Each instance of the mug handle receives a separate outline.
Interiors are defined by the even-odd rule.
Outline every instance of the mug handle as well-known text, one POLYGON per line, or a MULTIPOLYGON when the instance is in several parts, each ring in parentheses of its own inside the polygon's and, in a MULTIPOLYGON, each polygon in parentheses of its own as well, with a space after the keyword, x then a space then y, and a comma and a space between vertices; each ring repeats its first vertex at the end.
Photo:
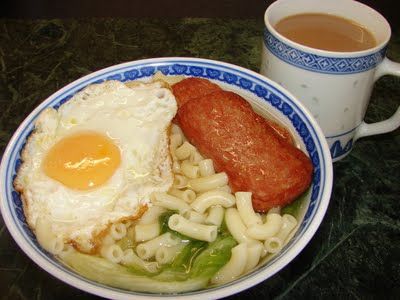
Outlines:
MULTIPOLYGON (((379 134, 386 133, 392 131, 396 129, 400 126, 400 105, 396 111, 389 119, 382 121, 368 124, 363 121, 358 128, 354 137, 354 141, 362 137, 379 134)), ((376 71, 374 81, 385 75, 391 75, 400 76, 400 64, 392 61, 385 57, 381 64, 378 67, 376 71)))

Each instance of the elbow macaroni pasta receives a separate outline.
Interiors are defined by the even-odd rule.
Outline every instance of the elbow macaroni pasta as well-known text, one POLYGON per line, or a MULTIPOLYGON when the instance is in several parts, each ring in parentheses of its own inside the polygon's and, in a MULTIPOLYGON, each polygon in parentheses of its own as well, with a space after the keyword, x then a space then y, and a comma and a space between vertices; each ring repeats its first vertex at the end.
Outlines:
POLYGON ((248 228, 249 227, 256 224, 261 224, 262 222, 260 215, 256 214, 254 211, 252 204, 252 198, 251 200, 252 193, 248 192, 238 192, 236 193, 235 194, 236 200, 236 204, 239 214, 240 215, 242 220, 245 224, 248 228))
POLYGON ((215 174, 204 177, 189 180, 188 185, 192 189, 196 192, 204 192, 208 191, 224 186, 228 184, 228 177, 225 172, 215 174))
POLYGON ((179 198, 188 203, 192 203, 196 198, 196 193, 192 190, 188 189, 184 190, 174 189, 176 188, 171 188, 168 192, 168 194, 179 198))
POLYGON ((136 248, 137 255, 142 259, 146 260, 153 257, 160 246, 172 246, 177 245, 180 241, 180 239, 172 235, 172 234, 168 232, 166 233, 146 242, 139 244, 136 248))
POLYGON ((170 210, 177 210, 182 214, 190 210, 190 207, 186 202, 179 198, 169 195, 165 193, 153 193, 153 198, 152 200, 153 204, 166 208, 170 210))
POLYGON ((219 227, 221 226, 224 216, 224 208, 220 205, 212 205, 208 210, 208 214, 204 221, 205 224, 211 225, 215 225, 219 227))
POLYGON ((199 196, 191 203, 191 207, 195 210, 200 213, 204 213, 208 208, 214 205, 220 205, 224 207, 231 207, 235 204, 236 200, 234 196, 232 194, 222 191, 215 190, 213 191, 209 191, 204 193, 199 196))
POLYGON ((244 225, 236 208, 228 208, 225 212, 225 220, 227 227, 229 231, 238 243, 248 243, 255 242, 255 240, 250 237, 246 234, 246 226, 244 225))
POLYGON ((137 224, 135 227, 135 241, 138 242, 142 242, 150 240, 160 235, 160 226, 158 222, 157 223, 145 224, 137 224))
POLYGON ((220 269, 217 273, 210 281, 214 284, 221 284, 229 282, 235 279, 241 275, 244 271, 246 266, 247 260, 247 247, 246 243, 241 243, 232 249, 232 254, 230 259, 227 264, 220 269))
POLYGON ((251 238, 260 240, 264 240, 269 237, 271 237, 277 234, 280 229, 282 225, 282 217, 278 214, 273 213, 268 215, 267 214, 266 222, 263 224, 257 224, 252 226, 247 229, 246 234, 251 237, 251 238))
POLYGON ((168 225, 171 229, 176 231, 191 238, 204 241, 211 242, 215 240, 217 236, 218 230, 217 226, 213 225, 206 225, 192 222, 181 216, 176 213, 169 218, 168 225))
POLYGON ((194 165, 190 162, 187 160, 185 160, 181 163, 180 168, 180 169, 183 175, 187 177, 192 179, 200 177, 199 176, 199 167, 194 165))

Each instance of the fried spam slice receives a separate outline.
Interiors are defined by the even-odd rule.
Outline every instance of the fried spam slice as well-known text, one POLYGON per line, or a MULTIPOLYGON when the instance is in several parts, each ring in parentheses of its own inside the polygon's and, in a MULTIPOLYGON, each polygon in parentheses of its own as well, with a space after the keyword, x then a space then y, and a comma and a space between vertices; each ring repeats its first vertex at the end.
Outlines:
MULTIPOLYGON (((175 97, 178 104, 178 108, 185 104, 186 102, 209 94, 218 91, 222 90, 219 86, 206 79, 201 78, 189 77, 177 83, 172 86, 173 93, 175 97)), ((270 126, 282 139, 290 143, 293 143, 292 138, 288 130, 283 127, 275 122, 268 120, 265 122, 266 126, 270 126)))
POLYGON ((189 141, 195 145, 204 156, 213 159, 216 170, 226 172, 229 178, 230 185, 233 191, 251 191, 253 195, 253 208, 259 212, 264 212, 273 207, 287 205, 307 189, 311 182, 313 168, 309 159, 303 152, 279 137, 273 128, 267 124, 266 120, 254 112, 249 103, 240 96, 232 92, 219 90, 186 102, 179 108, 177 118, 178 123, 189 141))
POLYGON ((177 83, 172 86, 173 93, 175 97, 178 104, 178 108, 180 107, 188 101, 199 97, 204 96, 215 91, 222 90, 219 86, 206 79, 201 78, 189 77, 177 83))

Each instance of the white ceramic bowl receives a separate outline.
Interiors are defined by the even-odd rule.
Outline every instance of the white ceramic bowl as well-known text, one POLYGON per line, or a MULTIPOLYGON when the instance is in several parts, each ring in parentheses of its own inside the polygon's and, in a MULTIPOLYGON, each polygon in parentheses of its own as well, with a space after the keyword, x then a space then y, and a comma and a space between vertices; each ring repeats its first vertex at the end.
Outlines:
POLYGON ((26 254, 43 269, 59 279, 79 289, 104 297, 114 299, 153 298, 155 297, 189 299, 213 299, 228 296, 248 288, 269 278, 292 261, 308 243, 321 223, 329 202, 333 180, 331 156, 322 132, 314 119, 301 103, 279 85, 252 71, 233 65, 216 61, 193 58, 155 58, 124 63, 95 72, 77 80, 53 94, 36 108, 19 127, 8 144, 2 160, 0 172, 1 186, 0 185, 1 212, 7 227, 14 239, 26 254), (207 78, 214 81, 226 89, 233 90, 246 98, 260 114, 269 115, 283 123, 297 136, 300 145, 310 157, 314 166, 314 176, 301 223, 295 235, 281 252, 255 271, 232 282, 218 287, 182 294, 166 295, 131 292, 99 284, 82 277, 64 266, 40 247, 25 220, 21 200, 12 183, 21 161, 20 153, 39 113, 46 107, 57 107, 69 99, 77 92, 89 84, 111 79, 123 81, 148 78, 158 71, 166 75, 180 75, 207 78))

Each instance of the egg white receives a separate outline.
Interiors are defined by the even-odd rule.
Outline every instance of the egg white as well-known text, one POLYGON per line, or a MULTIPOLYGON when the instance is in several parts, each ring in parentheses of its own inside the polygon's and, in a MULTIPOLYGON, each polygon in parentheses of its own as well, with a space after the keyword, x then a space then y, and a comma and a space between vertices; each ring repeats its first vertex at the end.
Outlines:
POLYGON ((149 197, 152 192, 166 192, 172 184, 173 178, 169 153, 167 130, 177 110, 176 101, 171 91, 158 82, 128 86, 118 81, 107 81, 100 84, 90 85, 56 110, 51 108, 45 109, 38 117, 33 134, 29 137, 22 154, 23 162, 14 183, 17 190, 21 192, 24 204, 24 212, 28 223, 34 231, 38 218, 47 219, 51 225, 51 231, 66 242, 73 242, 81 251, 90 252, 95 246, 95 238, 112 223, 135 216, 142 205, 149 203, 149 197), (103 185, 92 190, 85 191, 71 189, 46 175, 43 171, 41 165, 46 154, 52 146, 64 137, 74 133, 90 130, 108 136, 119 147, 121 155, 121 164, 109 180, 103 185))

